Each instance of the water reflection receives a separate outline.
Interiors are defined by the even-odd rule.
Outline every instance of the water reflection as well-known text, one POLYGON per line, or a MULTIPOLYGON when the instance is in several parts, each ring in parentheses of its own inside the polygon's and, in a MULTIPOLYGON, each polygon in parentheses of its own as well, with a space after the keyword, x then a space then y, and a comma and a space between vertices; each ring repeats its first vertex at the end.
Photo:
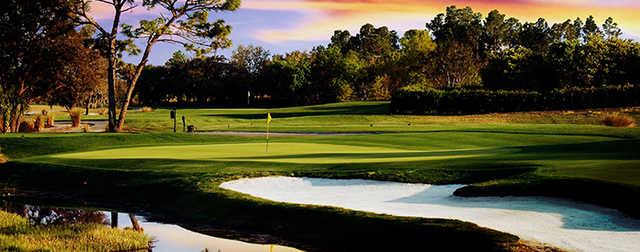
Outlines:
POLYGON ((33 225, 53 225, 79 223, 97 223, 120 228, 135 228, 135 223, 145 233, 153 238, 152 251, 156 252, 161 251, 196 251, 225 252, 288 252, 301 251, 294 248, 284 246, 256 244, 234 240, 220 238, 206 235, 188 230, 177 225, 160 223, 147 221, 144 217, 126 213, 121 213, 88 209, 73 209, 67 208, 45 207, 13 203, 3 201, 1 210, 18 214, 26 218, 33 225))
POLYGON ((109 220, 104 212, 96 211, 92 211, 77 209, 43 207, 28 205, 17 205, 5 204, 2 210, 20 215, 28 220, 31 225, 58 225, 63 224, 86 223, 109 224, 109 220))

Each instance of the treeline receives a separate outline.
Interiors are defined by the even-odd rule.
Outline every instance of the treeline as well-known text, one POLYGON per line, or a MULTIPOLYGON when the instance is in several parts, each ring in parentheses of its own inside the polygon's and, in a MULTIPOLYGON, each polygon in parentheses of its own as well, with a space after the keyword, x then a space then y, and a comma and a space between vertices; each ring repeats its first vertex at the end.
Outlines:
POLYGON ((593 17, 571 20, 551 25, 543 19, 524 23, 514 18, 509 18, 497 11, 492 11, 485 17, 469 8, 457 8, 453 6, 426 24, 426 29, 410 30, 401 36, 386 27, 375 27, 369 24, 363 26, 356 35, 346 31, 336 31, 328 45, 316 47, 308 52, 295 51, 284 55, 272 55, 261 47, 240 46, 229 59, 218 57, 189 59, 178 53, 163 66, 148 67, 144 72, 137 92, 140 102, 146 105, 171 104, 198 105, 285 105, 308 104, 355 100, 387 100, 402 87, 413 86, 443 90, 464 89, 497 90, 519 90, 547 93, 552 90, 579 87, 585 88, 640 83, 640 44, 634 41, 620 38, 622 31, 611 17, 599 26, 593 17))

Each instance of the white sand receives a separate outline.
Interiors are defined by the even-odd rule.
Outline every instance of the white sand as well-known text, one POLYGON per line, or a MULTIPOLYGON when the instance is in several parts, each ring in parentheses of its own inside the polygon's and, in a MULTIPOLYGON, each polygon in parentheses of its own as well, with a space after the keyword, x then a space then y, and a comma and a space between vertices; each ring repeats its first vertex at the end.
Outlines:
POLYGON ((452 192, 464 185, 450 185, 442 186, 361 180, 342 180, 282 177, 262 177, 264 178, 242 179, 223 183, 221 187, 266 199, 283 202, 341 207, 356 210, 403 216, 455 219, 472 222, 482 226, 516 235, 523 239, 546 243, 565 249, 581 251, 640 251, 640 220, 625 217, 616 210, 565 200, 541 197, 487 197, 465 198, 453 196, 452 192))

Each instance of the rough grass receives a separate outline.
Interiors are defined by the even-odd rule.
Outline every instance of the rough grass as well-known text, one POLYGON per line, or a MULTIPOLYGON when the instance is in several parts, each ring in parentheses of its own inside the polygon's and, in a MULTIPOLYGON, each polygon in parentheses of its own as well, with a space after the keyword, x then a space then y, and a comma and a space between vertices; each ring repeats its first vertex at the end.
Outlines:
POLYGON ((613 114, 605 117, 603 121, 603 124, 607 126, 618 127, 634 127, 636 126, 636 122, 634 118, 630 116, 618 114, 613 114))
POLYGON ((0 250, 5 251, 108 251, 142 249, 148 247, 150 238, 133 230, 113 229, 103 225, 97 224, 76 224, 44 226, 31 226, 26 219, 20 216, 2 211, 0 211, 0 250))

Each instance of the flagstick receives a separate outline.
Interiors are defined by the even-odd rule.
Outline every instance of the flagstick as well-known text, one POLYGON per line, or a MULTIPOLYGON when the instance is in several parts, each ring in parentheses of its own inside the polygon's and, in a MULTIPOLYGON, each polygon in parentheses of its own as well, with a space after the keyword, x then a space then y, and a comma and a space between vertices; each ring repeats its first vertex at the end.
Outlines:
POLYGON ((271 124, 267 123, 267 128, 266 143, 266 150, 267 154, 269 150, 269 141, 270 129, 270 125, 271 124))

